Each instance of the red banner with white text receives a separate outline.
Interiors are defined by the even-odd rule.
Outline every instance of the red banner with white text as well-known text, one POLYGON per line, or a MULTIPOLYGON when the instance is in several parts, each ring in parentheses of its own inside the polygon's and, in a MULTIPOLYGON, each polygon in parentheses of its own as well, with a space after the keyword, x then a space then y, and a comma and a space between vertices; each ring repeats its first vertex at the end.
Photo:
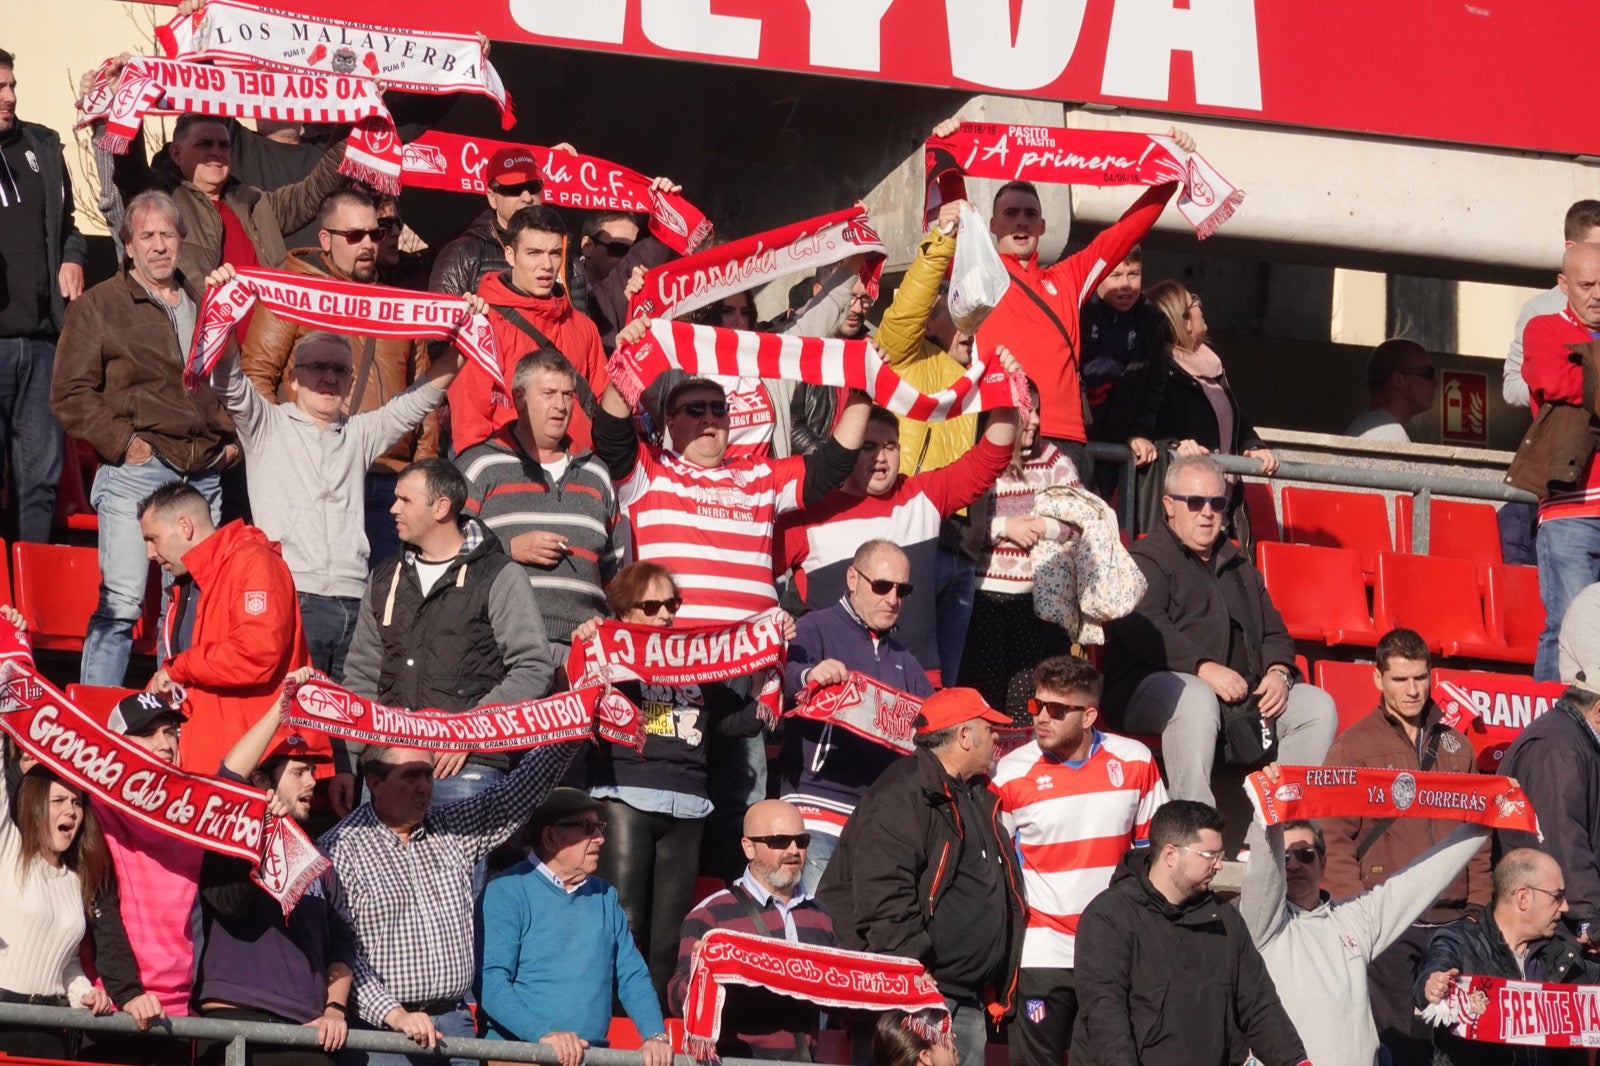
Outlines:
POLYGON ((1560 984, 1464 974, 1454 978, 1445 999, 1424 1011, 1424 1019, 1437 1024, 1448 1024, 1455 1035, 1466 1039, 1497 1044, 1563 1048, 1600 1047, 1600 986, 1560 984))

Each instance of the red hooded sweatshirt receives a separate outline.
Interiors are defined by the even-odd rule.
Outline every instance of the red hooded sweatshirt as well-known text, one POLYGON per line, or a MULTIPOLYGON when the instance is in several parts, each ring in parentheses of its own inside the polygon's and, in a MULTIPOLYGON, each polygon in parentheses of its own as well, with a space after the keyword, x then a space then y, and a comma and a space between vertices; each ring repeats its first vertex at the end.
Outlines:
MULTIPOLYGON (((567 357, 598 398, 609 381, 600 333, 591 319, 573 309, 563 289, 558 286, 554 295, 542 298, 525 294, 511 287, 509 271, 484 275, 477 292, 491 307, 490 317, 505 378, 509 387, 517 361, 540 345, 538 341, 493 308, 512 307, 567 357)), ((515 408, 509 395, 501 393, 476 366, 468 362, 448 390, 452 442, 457 453, 492 436, 498 430, 517 421, 515 408)), ((591 445, 591 427, 588 417, 575 404, 568 432, 574 452, 587 451, 591 445)))

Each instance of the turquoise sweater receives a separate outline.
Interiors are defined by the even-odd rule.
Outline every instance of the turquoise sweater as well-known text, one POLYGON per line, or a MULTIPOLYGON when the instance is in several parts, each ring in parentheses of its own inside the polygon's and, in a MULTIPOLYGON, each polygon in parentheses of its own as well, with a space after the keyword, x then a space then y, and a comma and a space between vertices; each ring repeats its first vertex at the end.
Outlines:
POLYGON ((613 887, 592 875, 570 894, 553 882, 530 860, 519 864, 487 884, 479 909, 478 936, 481 965, 478 995, 490 1039, 535 1041, 552 1032, 572 1031, 595 1047, 605 1047, 614 992, 642 1036, 649 1037, 666 1030, 657 997, 613 887))

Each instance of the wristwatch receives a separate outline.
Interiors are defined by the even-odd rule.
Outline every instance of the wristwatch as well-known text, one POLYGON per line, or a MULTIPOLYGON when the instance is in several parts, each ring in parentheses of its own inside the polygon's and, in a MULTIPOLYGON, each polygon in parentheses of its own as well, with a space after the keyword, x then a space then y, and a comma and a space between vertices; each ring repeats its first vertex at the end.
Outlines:
POLYGON ((1280 674, 1283 678, 1288 689, 1292 690, 1296 683, 1296 679, 1292 671, 1280 665, 1273 665, 1268 672, 1275 672, 1280 674))

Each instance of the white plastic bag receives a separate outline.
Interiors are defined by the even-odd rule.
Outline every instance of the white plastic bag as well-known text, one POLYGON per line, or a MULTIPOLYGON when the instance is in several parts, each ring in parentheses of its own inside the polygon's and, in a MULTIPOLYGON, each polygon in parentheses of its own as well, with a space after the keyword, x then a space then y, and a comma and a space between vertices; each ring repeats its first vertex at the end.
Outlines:
POLYGON ((971 337, 1005 294, 1010 284, 1010 278, 991 239, 987 225, 978 212, 970 203, 962 203, 958 226, 958 237, 948 295, 949 310, 956 328, 971 337))

